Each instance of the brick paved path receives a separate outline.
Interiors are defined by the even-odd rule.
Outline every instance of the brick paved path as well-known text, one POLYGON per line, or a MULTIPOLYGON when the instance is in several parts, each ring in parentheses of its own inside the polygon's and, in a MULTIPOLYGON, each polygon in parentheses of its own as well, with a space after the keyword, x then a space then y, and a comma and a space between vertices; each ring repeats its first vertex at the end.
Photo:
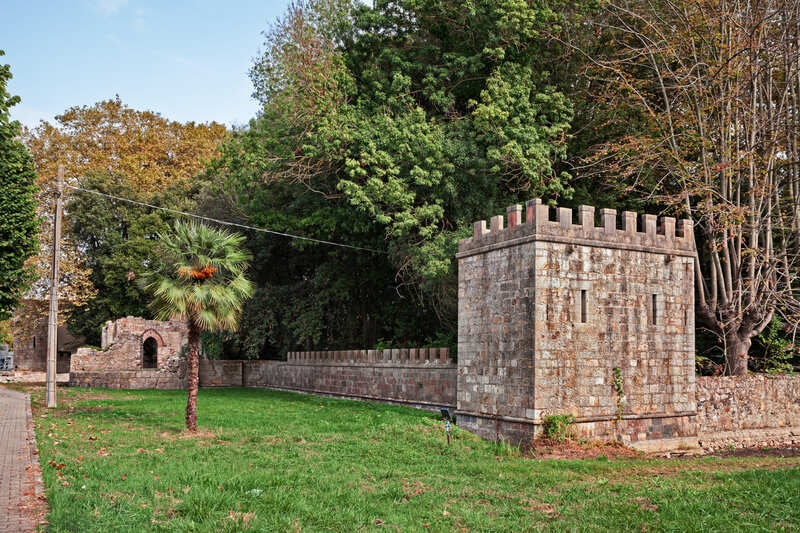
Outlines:
POLYGON ((37 520, 35 516, 38 493, 41 489, 37 455, 33 453, 36 448, 29 399, 28 395, 0 387, 0 533, 25 533, 35 531, 37 520))

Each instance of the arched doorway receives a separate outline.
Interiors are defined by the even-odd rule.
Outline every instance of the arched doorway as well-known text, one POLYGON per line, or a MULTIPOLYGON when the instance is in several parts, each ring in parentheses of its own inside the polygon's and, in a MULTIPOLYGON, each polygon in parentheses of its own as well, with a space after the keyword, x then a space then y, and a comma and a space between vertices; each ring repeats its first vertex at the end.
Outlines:
POLYGON ((153 369, 157 368, 157 359, 158 343, 155 338, 149 337, 144 341, 142 351, 143 349, 143 369, 153 369))

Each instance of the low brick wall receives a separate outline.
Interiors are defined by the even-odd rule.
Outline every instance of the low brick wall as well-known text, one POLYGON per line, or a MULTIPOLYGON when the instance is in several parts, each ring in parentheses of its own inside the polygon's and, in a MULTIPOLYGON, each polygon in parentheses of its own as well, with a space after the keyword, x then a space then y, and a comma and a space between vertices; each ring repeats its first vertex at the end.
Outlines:
POLYGON ((117 370, 105 372, 70 372, 69 377, 69 387, 93 387, 117 389, 180 389, 185 387, 185 380, 182 375, 172 372, 166 372, 156 369, 145 369, 141 370, 117 370))
POLYGON ((707 449, 716 449, 731 446, 737 447, 750 446, 776 446, 790 444, 800 444, 800 375, 774 375, 752 374, 747 376, 727 377, 700 377, 696 379, 697 422, 700 445, 707 449))
POLYGON ((199 379, 201 387, 240 387, 244 386, 243 373, 243 366, 244 362, 240 360, 200 360, 199 369, 199 379))
POLYGON ((437 349, 360 350, 317 352, 290 352, 288 361, 225 361, 203 360, 200 366, 200 383, 202 387, 245 386, 295 391, 408 405, 432 409, 456 406, 457 366, 450 360, 448 349, 437 349))
POLYGON ((185 381, 186 365, 176 352, 163 356, 163 363, 154 369, 142 369, 141 355, 131 349, 130 343, 113 344, 106 350, 97 350, 85 347, 80 348, 72 357, 69 376, 69 385, 73 386, 124 389, 174 389, 183 388, 185 381))

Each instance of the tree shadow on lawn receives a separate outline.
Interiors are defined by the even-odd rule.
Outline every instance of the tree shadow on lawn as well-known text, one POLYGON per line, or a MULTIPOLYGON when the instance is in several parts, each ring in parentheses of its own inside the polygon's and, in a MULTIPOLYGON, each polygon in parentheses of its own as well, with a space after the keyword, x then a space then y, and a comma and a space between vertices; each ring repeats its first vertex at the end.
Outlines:
MULTIPOLYGON (((207 429, 218 428, 231 431, 252 429, 262 423, 280 427, 286 430, 320 431, 318 424, 321 419, 326 420, 328 431, 355 430, 386 420, 411 424, 418 420, 439 419, 439 414, 407 407, 360 401, 316 396, 288 391, 245 388, 227 388, 223 389, 200 389, 198 401, 198 423, 207 429)), ((88 394, 81 394, 69 403, 70 416, 90 417, 110 423, 123 423, 177 435, 184 430, 186 391, 150 389, 126 392, 126 396, 116 396, 120 391, 101 389, 87 389, 88 394)))
MULTIPOLYGON (((623 469, 636 476, 668 475, 713 470, 734 471, 756 468, 790 468, 798 466, 796 459, 773 464, 769 459, 760 461, 751 458, 706 456, 689 459, 666 458, 636 453, 623 453, 604 444, 601 454, 595 453, 598 443, 567 443, 569 454, 549 453, 538 456, 506 444, 486 441, 454 426, 452 447, 443 446, 437 437, 439 414, 402 406, 316 396, 288 391, 246 388, 200 389, 198 414, 200 426, 210 435, 215 432, 228 433, 227 438, 240 436, 261 442, 261 437, 274 440, 278 432, 313 441, 327 441, 323 436, 332 434, 353 436, 355 442, 363 438, 377 445, 387 440, 402 449, 402 445, 427 446, 432 454, 451 456, 459 462, 471 456, 474 460, 485 460, 486 455, 498 462, 505 462, 505 468, 532 468, 541 473, 571 471, 576 474, 618 477, 623 469), (576 447, 588 447, 584 456, 576 447), (261 436, 268 427, 270 435, 261 436)), ((93 389, 87 394, 79 394, 80 400, 69 403, 70 415, 113 425, 127 425, 129 430, 150 430, 161 438, 174 439, 183 435, 186 392, 181 390, 118 391, 93 389)))

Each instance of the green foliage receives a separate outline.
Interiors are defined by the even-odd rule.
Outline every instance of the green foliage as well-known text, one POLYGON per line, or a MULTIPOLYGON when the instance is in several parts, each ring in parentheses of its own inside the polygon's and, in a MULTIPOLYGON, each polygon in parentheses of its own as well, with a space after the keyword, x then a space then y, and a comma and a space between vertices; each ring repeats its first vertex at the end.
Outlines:
POLYGON ((623 385, 623 381, 621 369, 618 367, 614 367, 612 371, 613 375, 613 384, 617 395, 616 399, 617 411, 617 419, 621 420, 625 405, 625 397, 623 385))
POLYGON ((521 457, 522 453, 520 447, 512 444, 506 440, 501 438, 499 441, 491 442, 489 444, 491 451, 495 456, 499 457, 512 459, 521 457))
POLYGON ((215 360, 226 359, 226 352, 225 347, 233 335, 227 331, 203 331, 200 338, 202 349, 205 358, 215 360))
MULTIPOLYGON (((25 265, 26 260, 35 253, 37 244, 38 224, 35 209, 35 181, 36 175, 32 158, 29 152, 17 139, 20 132, 20 123, 10 119, 10 108, 20 102, 20 97, 8 94, 7 85, 12 76, 9 65, 0 65, 0 321, 8 319, 32 280, 31 270, 25 265)), ((0 58, 5 53, 0 50, 0 58)))
MULTIPOLYGON (((754 338, 749 354, 748 366, 750 371, 772 373, 791 373, 800 367, 800 352, 796 349, 794 341, 795 333, 780 317, 776 315, 762 333, 754 338)), ((724 343, 720 337, 703 329, 699 329, 696 333, 696 343, 697 353, 695 357, 697 373, 701 375, 721 375, 724 370, 724 343)))
MULTIPOLYGON (((66 206, 65 222, 67 234, 82 252, 87 266, 91 270, 90 279, 97 292, 84 310, 76 311, 69 320, 70 329, 95 344, 100 344, 100 330, 104 322, 126 316, 154 317, 147 305, 149 297, 138 282, 142 275, 147 272, 156 254, 159 243, 158 234, 168 230, 174 218, 173 214, 85 193, 73 194, 66 206)), ((190 183, 186 181, 175 182, 162 191, 147 194, 134 187, 128 177, 116 173, 88 172, 79 183, 83 188, 168 208, 191 211, 195 205, 194 198, 203 186, 202 182, 190 183)))
POLYGON ((144 275, 143 287, 153 296, 150 306, 157 319, 168 320, 177 315, 186 317, 190 325, 202 331, 236 330, 244 301, 253 295, 253 286, 244 274, 249 266, 250 254, 242 248, 243 237, 203 225, 177 221, 170 232, 159 234, 158 266, 144 275))
POLYGON ((797 357, 789 331, 785 329, 783 321, 776 316, 772 320, 769 325, 755 340, 750 362, 753 370, 771 373, 789 373, 794 371, 793 360, 797 357))
POLYGON ((544 437, 552 439, 560 442, 572 437, 571 425, 574 420, 574 416, 570 414, 562 414, 558 415, 549 415, 544 417, 543 422, 544 437))
POLYGON ((13 340, 11 319, 7 319, 0 321, 0 344, 6 344, 10 345, 13 351, 13 340))
POLYGON ((374 349, 377 350, 381 351, 385 349, 392 349, 393 345, 394 344, 390 341, 380 337, 374 346, 374 349))
POLYGON ((561 17, 547 2, 483 1, 463 5, 441 0, 377 1, 372 7, 345 0, 310 0, 293 4, 265 35, 264 51, 250 70, 256 97, 263 105, 258 117, 224 144, 220 157, 209 167, 208 178, 218 186, 215 202, 224 202, 255 225, 388 251, 388 255, 373 255, 259 236, 247 240, 255 259, 254 276, 260 292, 245 310, 244 321, 266 310, 258 301, 262 295, 270 301, 266 324, 240 337, 239 349, 248 357, 280 357, 286 350, 319 346, 349 348, 375 345, 381 337, 397 345, 418 346, 430 339, 453 338, 456 328, 456 266, 454 259, 458 240, 469 235, 472 222, 504 210, 506 206, 536 196, 569 197, 568 176, 558 168, 566 153, 572 106, 561 90, 549 83, 546 59, 558 53, 558 46, 542 34, 560 25, 561 17))

